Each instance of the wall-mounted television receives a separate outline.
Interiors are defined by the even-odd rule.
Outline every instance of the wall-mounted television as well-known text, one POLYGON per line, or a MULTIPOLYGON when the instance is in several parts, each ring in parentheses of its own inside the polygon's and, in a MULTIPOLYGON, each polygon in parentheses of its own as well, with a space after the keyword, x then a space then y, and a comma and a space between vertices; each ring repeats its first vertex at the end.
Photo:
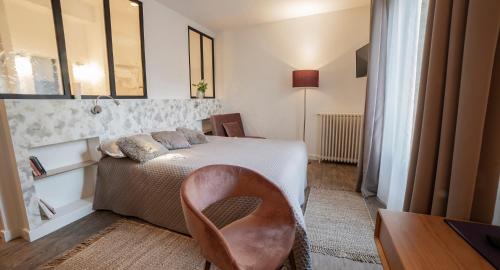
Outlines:
POLYGON ((370 48, 369 43, 356 51, 356 78, 365 77, 367 76, 368 67, 368 63, 369 49, 370 48))

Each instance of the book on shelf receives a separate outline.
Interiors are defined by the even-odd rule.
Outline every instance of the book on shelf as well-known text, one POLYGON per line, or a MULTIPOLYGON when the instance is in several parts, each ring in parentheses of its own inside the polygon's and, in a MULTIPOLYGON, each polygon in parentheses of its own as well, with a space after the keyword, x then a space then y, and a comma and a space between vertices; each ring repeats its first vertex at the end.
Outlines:
POLYGON ((54 214, 56 214, 56 212, 55 208, 48 203, 44 200, 40 198, 39 201, 49 209, 51 213, 52 212, 54 214))
POLYGON ((39 176, 43 175, 41 173, 31 159, 30 161, 29 159, 29 162, 33 172, 33 176, 39 176))
POLYGON ((55 212, 53 212, 49 209, 52 208, 53 210, 53 208, 47 205, 40 199, 39 198, 38 203, 40 210, 41 215, 47 219, 53 219, 55 216, 55 212))
POLYGON ((36 156, 30 156, 29 158, 30 162, 32 162, 34 166, 35 166, 37 170, 40 174, 40 175, 44 175, 48 173, 46 171, 45 169, 39 160, 36 156))

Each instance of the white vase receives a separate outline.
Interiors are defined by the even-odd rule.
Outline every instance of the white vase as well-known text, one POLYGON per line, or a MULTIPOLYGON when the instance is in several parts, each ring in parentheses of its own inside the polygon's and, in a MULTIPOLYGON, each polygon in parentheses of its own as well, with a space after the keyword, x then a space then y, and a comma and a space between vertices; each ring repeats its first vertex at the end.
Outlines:
POLYGON ((204 97, 204 92, 200 91, 198 91, 197 94, 197 98, 199 99, 203 99, 204 97))

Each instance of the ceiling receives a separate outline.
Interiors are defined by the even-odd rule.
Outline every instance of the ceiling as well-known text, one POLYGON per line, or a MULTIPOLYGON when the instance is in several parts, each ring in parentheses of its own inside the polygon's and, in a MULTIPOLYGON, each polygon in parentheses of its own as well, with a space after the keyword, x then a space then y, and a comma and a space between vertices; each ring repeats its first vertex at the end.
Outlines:
POLYGON ((277 21, 312 15, 369 5, 371 0, 158 0, 170 8, 199 23, 213 30, 221 30, 277 21))

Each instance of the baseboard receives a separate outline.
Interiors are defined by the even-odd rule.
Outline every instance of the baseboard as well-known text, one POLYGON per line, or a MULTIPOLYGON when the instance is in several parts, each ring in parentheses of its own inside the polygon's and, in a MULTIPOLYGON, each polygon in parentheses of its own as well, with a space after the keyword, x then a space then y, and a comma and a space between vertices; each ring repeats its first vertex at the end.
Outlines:
POLYGON ((308 157, 309 160, 318 161, 319 159, 319 155, 315 154, 309 154, 308 157))
POLYGON ((30 241, 30 230, 27 228, 23 228, 22 230, 21 237, 27 241, 30 241))
POLYGON ((58 218, 47 221, 43 223, 39 226, 35 228, 30 230, 26 229, 23 229, 23 238, 31 242, 36 240, 61 228, 90 214, 94 212, 91 205, 90 206, 84 207, 58 218))
POLYGON ((385 203, 377 196, 375 196, 376 200, 382 205, 384 209, 387 209, 387 207, 386 203, 385 203))
POLYGON ((21 236, 22 238, 22 229, 21 231, 15 230, 0 230, 0 237, 4 242, 8 242, 21 236))
POLYGON ((0 237, 3 243, 7 242, 13 239, 13 235, 11 231, 9 230, 1 230, 0 233, 1 234, 0 237))

